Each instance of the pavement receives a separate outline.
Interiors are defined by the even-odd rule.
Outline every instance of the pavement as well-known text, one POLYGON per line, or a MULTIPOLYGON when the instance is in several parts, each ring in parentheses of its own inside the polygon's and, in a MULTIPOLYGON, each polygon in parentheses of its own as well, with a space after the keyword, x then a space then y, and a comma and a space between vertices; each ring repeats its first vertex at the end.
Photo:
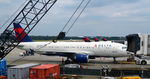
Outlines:
POLYGON ((16 48, 8 54, 5 58, 7 59, 7 64, 10 65, 18 65, 28 63, 33 63, 48 64, 61 64, 62 57, 54 56, 47 56, 36 54, 33 56, 20 56, 19 57, 20 53, 24 52, 24 50, 21 50, 16 48))
MULTIPOLYGON (((47 64, 62 64, 62 57, 65 61, 66 59, 66 57, 52 56, 47 56, 36 54, 33 56, 20 56, 19 57, 20 53, 24 52, 24 50, 21 50, 16 48, 8 54, 5 58, 7 59, 7 65, 10 66, 18 65, 23 64, 32 63, 47 64)), ((131 69, 148 69, 146 68, 150 69, 150 65, 144 65, 128 64, 114 64, 113 62, 113 58, 109 58, 101 57, 100 58, 92 59, 89 60, 89 63, 85 63, 81 65, 88 66, 88 69, 102 69, 102 67, 106 67, 108 64, 110 68, 113 69, 122 69, 126 70, 131 69)), ((81 76, 79 77, 82 79, 93 79, 91 78, 95 79, 99 79, 101 77, 97 76, 84 76, 85 77, 81 76)), ((115 60, 120 61, 126 61, 127 58, 125 57, 121 58, 118 58, 115 60)))
MULTIPOLYGON (((17 48, 16 48, 8 54, 5 58, 7 59, 7 64, 10 65, 17 65, 29 63, 33 63, 46 64, 62 64, 62 57, 65 61, 66 59, 66 57, 52 56, 47 56, 36 54, 33 56, 20 56, 19 57, 20 53, 24 52, 24 50, 21 50, 17 48)), ((87 68, 94 69, 101 69, 103 65, 104 66, 109 65, 110 68, 122 68, 126 69, 135 68, 150 68, 150 65, 145 65, 144 67, 144 65, 128 64, 114 64, 113 62, 113 58, 109 58, 101 57, 100 58, 92 59, 89 60, 89 63, 85 63, 81 65, 84 65, 89 67, 87 68)), ((115 60, 120 61, 126 61, 127 58, 125 57, 121 58, 118 58, 115 60)))

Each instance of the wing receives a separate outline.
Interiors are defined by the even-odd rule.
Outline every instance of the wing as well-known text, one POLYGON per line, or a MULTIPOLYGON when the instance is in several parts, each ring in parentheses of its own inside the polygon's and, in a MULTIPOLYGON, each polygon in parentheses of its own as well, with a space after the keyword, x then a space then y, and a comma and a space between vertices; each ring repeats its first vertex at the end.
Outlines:
POLYGON ((73 54, 84 54, 91 55, 95 55, 94 52, 88 51, 72 51, 74 52, 70 51, 72 52, 68 51, 63 52, 65 51, 61 52, 40 52, 42 53, 38 52, 38 53, 44 55, 55 56, 53 55, 58 56, 64 56, 68 54, 68 55, 73 54))

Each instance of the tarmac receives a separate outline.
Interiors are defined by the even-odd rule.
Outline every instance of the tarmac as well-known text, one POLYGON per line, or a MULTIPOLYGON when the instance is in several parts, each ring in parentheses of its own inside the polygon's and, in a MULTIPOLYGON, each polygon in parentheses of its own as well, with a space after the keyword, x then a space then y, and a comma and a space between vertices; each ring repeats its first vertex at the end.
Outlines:
MULTIPOLYGON (((35 53, 35 55, 33 56, 20 56, 19 57, 20 53, 24 52, 24 50, 21 50, 17 48, 16 48, 8 54, 5 58, 7 59, 7 65, 10 66, 18 65, 23 64, 32 63, 47 64, 62 64, 62 59, 66 60, 66 57, 52 56, 48 56, 40 55, 35 53)), ((97 70, 104 68, 102 67, 106 67, 108 65, 110 69, 115 70, 142 70, 140 69, 146 70, 146 69, 150 70, 150 65, 144 65, 128 64, 114 64, 113 62, 113 58, 109 58, 101 57, 100 58, 92 59, 89 60, 89 63, 79 64, 81 65, 88 66, 88 69, 99 69, 97 70)), ((122 57, 124 58, 118 58, 115 60, 120 61, 126 61, 127 57, 122 57)), ((92 79, 97 79, 100 77, 93 76, 96 77, 92 79)))
POLYGON ((17 48, 16 48, 10 52, 5 58, 7 59, 7 64, 10 65, 18 65, 28 63, 33 63, 48 64, 61 64, 62 57, 54 56, 47 56, 36 54, 33 56, 19 56, 21 55, 19 54, 24 52, 24 50, 21 50, 17 48))
MULTIPOLYGON (((33 63, 48 64, 61 64, 62 62, 62 57, 65 61, 66 59, 66 57, 54 56, 48 56, 37 54, 35 52, 34 56, 20 56, 20 53, 26 52, 23 50, 21 50, 17 48, 16 48, 8 54, 5 58, 7 59, 7 64, 10 65, 18 65, 28 63, 33 63)), ((85 63, 84 65, 88 65, 91 66, 91 65, 95 66, 99 65, 112 64, 113 66, 113 58, 107 58, 101 57, 99 58, 93 59, 89 59, 89 63, 85 63)), ((125 61, 127 59, 125 58, 117 58, 117 60, 121 61, 125 61)))
MULTIPOLYGON (((33 63, 48 64, 62 64, 62 57, 65 61, 66 59, 66 57, 54 56, 50 56, 40 55, 35 53, 35 55, 33 56, 20 56, 19 57, 20 53, 24 52, 24 50, 21 50, 17 48, 16 48, 8 54, 5 58, 7 59, 7 64, 10 65, 18 65, 28 63, 33 63)), ((85 63, 82 65, 86 65, 90 67, 88 68, 95 69, 99 69, 103 66, 109 65, 111 69, 112 68, 125 68, 125 69, 129 68, 127 69, 132 68, 150 68, 150 65, 144 65, 128 64, 114 64, 113 62, 113 58, 109 58, 101 57, 100 58, 92 59, 89 60, 89 63, 85 63)), ((121 58, 118 58, 115 60, 120 61, 126 61, 127 58, 125 57, 121 58)))

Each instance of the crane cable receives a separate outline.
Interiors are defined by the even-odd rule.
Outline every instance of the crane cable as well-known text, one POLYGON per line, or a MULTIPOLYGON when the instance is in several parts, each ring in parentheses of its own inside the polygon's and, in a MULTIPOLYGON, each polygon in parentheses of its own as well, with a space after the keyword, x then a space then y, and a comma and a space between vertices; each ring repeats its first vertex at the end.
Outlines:
POLYGON ((26 1, 22 3, 19 7, 8 19, 8 20, 5 21, 0 28, 1 30, 6 24, 7 23, 8 23, 11 18, 18 12, 21 8, 28 0, 26 0, 26 1))
POLYGON ((91 1, 92 0, 89 0, 85 6, 84 6, 82 10, 74 21, 66 33, 67 35, 68 33, 77 21, 83 12, 91 1))
MULTIPOLYGON (((70 27, 66 32, 66 35, 68 33, 77 21, 83 12, 91 1, 92 0, 88 0, 88 1, 79 14, 75 20, 70 27)), ((82 0, 81 2, 73 14, 69 19, 61 31, 62 32, 66 27, 76 13, 81 6, 85 0, 82 0)), ((52 43, 53 42, 50 42, 37 49, 38 50, 39 50, 44 47, 52 43)), ((57 39, 56 40, 57 42, 57 39)))
MULTIPOLYGON (((72 18, 73 18, 73 16, 76 14, 77 11, 77 12, 85 0, 82 0, 76 9, 75 11, 64 26, 63 29, 61 30, 61 33, 66 27, 68 25, 72 18)), ((89 0, 71 26, 70 26, 69 30, 66 32, 66 35, 71 29, 85 9, 90 2, 91 0, 89 0)), ((52 42, 50 42, 38 48, 37 50, 39 50, 42 49, 44 47, 52 43, 52 42)), ((57 39, 56 40, 57 41, 57 39)), ((58 36, 57 36, 58 37, 58 36)), ((54 41, 53 41, 54 42, 54 41)))
POLYGON ((66 32, 64 31, 63 31, 69 23, 78 10, 81 6, 85 0, 82 0, 81 2, 73 14, 69 19, 63 28, 59 33, 59 34, 56 39, 53 40, 53 42, 58 42, 56 41, 64 38, 65 38, 65 37, 71 29, 71 27, 72 29, 74 25, 81 15, 85 9, 91 1, 92 0, 88 0, 86 4, 83 8, 82 10, 81 8, 81 11, 74 21, 73 22, 69 28, 66 32))
POLYGON ((64 26, 62 30, 63 31, 69 23, 73 17, 79 9, 85 0, 82 0, 78 7, 77 7, 75 11, 72 15, 64 26))
POLYGON ((6 65, 10 65, 18 61, 19 60, 23 59, 24 58, 26 57, 24 56, 22 57, 17 59, 13 61, 6 65))

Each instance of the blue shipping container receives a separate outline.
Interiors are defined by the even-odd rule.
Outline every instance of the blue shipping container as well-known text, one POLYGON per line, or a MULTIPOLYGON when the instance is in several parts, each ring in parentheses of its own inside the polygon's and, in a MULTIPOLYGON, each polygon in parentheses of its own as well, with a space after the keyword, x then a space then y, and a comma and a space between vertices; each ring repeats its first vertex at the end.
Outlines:
POLYGON ((6 76, 7 74, 7 62, 5 58, 1 60, 0 61, 0 76, 6 76))

